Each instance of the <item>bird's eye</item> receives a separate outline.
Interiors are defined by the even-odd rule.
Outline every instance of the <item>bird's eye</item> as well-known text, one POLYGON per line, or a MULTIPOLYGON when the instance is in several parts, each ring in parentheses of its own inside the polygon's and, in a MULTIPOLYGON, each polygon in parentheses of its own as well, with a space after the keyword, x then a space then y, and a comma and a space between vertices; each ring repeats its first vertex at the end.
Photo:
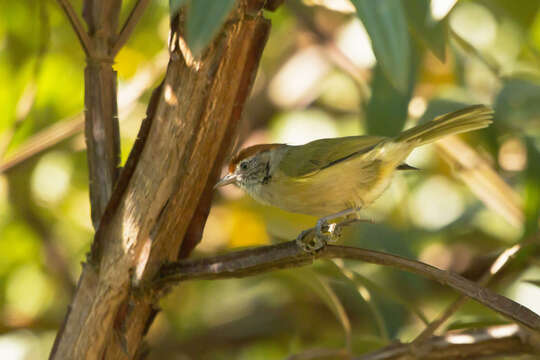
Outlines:
POLYGON ((240 163, 240 169, 242 170, 246 170, 248 169, 248 165, 247 162, 244 162, 240 163))

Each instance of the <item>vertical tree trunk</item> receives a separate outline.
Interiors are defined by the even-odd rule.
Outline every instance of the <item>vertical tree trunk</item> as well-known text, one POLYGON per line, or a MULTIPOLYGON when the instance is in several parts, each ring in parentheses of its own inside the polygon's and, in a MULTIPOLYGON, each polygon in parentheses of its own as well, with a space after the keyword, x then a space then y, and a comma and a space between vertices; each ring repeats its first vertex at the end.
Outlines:
MULTIPOLYGON (((163 83, 155 90, 138 138, 102 217, 95 237, 89 262, 84 266, 75 297, 51 352, 51 359, 110 359, 133 358, 140 350, 141 341, 156 313, 155 298, 141 295, 139 288, 148 286, 163 263, 175 260, 181 251, 185 257, 198 241, 211 199, 212 185, 218 176, 220 167, 232 144, 244 104, 249 92, 270 27, 269 22, 262 17, 263 0, 240 0, 221 33, 200 60, 192 59, 181 37, 171 52, 171 57, 163 83)), ((177 27, 172 32, 179 34, 177 27)))
POLYGON ((87 58, 87 65, 85 71, 85 134, 89 174, 89 188, 91 203, 91 216, 95 230, 99 227, 100 220, 111 196, 118 176, 118 168, 120 160, 120 141, 117 104, 117 73, 112 69, 113 61, 112 44, 115 39, 122 0, 84 0, 83 16, 88 26, 89 35, 92 42, 92 52, 87 58))

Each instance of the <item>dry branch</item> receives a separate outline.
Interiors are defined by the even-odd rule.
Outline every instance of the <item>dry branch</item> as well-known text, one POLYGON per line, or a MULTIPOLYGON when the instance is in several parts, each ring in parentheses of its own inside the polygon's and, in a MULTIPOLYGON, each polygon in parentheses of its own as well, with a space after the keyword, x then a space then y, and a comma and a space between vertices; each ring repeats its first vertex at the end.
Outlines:
POLYGON ((295 241, 235 252, 210 258, 187 260, 166 265, 161 269, 160 274, 155 283, 157 288, 183 281, 197 279, 218 279, 244 277, 278 269, 296 267, 310 264, 316 259, 328 259, 337 258, 355 260, 392 267, 420 275, 446 285, 503 315, 533 330, 540 331, 540 316, 523 306, 507 298, 449 271, 445 271, 424 263, 376 251, 352 247, 329 245, 315 254, 308 254, 298 247, 295 241))

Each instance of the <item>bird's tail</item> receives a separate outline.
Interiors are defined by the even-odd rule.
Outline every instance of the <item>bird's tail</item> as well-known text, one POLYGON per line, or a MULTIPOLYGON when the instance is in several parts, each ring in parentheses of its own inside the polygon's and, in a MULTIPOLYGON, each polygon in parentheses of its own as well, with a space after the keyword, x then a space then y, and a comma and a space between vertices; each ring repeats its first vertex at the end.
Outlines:
POLYGON ((435 141, 444 136, 470 131, 487 127, 492 123, 493 112, 489 107, 482 105, 474 105, 463 109, 440 116, 426 123, 412 128, 403 132, 392 140, 396 143, 413 142, 417 143, 413 146, 418 146, 435 141))

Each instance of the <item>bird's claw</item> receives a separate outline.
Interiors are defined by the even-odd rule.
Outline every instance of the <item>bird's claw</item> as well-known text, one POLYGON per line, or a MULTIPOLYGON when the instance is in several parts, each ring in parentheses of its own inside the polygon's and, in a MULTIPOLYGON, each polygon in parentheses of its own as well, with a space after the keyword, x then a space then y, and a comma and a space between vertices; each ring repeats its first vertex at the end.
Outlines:
POLYGON ((336 223, 328 224, 324 221, 318 221, 316 227, 302 231, 296 240, 297 245, 306 252, 313 253, 325 247, 328 243, 337 241, 341 235, 341 227, 336 223))
POLYGON ((308 230, 304 231, 297 237, 296 242, 299 247, 304 251, 308 253, 313 253, 318 251, 326 246, 328 239, 327 240, 328 235, 323 235, 322 237, 315 232, 313 228, 308 230))
POLYGON ((329 242, 336 242, 341 238, 342 230, 342 226, 336 223, 333 223, 328 226, 328 232, 330 235, 328 241, 329 242))

